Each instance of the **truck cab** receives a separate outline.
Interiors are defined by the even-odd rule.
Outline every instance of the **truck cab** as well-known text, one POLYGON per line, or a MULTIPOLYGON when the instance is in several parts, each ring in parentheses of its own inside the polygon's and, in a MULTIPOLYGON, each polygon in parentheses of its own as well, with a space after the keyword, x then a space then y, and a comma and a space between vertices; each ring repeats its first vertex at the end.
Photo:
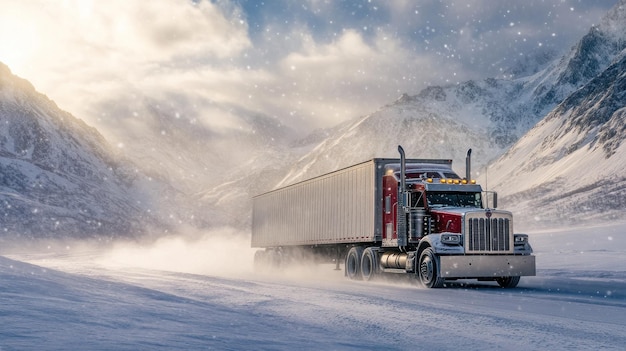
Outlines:
MULTIPOLYGON (((405 170, 398 164, 388 164, 383 179, 382 252, 397 250, 408 253, 404 269, 416 271, 426 287, 440 287, 445 280, 467 279, 494 280, 504 287, 515 287, 521 275, 535 275, 535 260, 526 234, 513 234, 513 221, 511 212, 494 209, 497 205, 497 197, 495 193, 490 194, 493 199, 489 204, 481 186, 474 180, 460 177, 450 168, 451 160, 432 160, 439 163, 404 164, 405 170)), ((399 269, 399 265, 386 265, 387 260, 383 259, 382 269, 399 269)))

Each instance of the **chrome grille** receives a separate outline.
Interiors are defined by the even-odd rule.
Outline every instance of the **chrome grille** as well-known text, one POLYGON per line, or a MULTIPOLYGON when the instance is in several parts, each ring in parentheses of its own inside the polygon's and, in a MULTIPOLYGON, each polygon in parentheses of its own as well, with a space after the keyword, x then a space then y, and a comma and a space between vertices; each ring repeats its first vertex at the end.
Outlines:
POLYGON ((466 226, 466 252, 479 253, 488 253, 507 252, 511 251, 511 222, 509 218, 468 218, 466 226))

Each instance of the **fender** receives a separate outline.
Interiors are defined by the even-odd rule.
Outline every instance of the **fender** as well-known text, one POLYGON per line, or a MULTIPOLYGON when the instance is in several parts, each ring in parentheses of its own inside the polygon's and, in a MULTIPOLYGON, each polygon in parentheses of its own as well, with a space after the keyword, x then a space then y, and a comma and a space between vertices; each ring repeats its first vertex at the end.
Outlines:
POLYGON ((421 239, 417 251, 417 255, 418 257, 425 248, 431 247, 436 255, 462 255, 465 253, 462 245, 453 245, 445 244, 441 242, 441 237, 446 234, 452 234, 459 235, 459 233, 449 233, 446 232, 442 233, 436 233, 430 234, 421 239))

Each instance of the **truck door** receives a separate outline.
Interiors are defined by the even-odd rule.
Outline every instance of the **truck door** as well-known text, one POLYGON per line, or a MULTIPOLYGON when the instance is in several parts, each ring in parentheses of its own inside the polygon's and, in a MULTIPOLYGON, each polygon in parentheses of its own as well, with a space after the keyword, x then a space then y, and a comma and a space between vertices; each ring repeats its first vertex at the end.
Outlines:
POLYGON ((397 241, 397 223, 396 218, 398 210, 398 181, 392 175, 388 175, 383 178, 382 219, 383 219, 382 224, 383 242, 384 246, 390 245, 392 246, 397 244, 393 241, 397 241))

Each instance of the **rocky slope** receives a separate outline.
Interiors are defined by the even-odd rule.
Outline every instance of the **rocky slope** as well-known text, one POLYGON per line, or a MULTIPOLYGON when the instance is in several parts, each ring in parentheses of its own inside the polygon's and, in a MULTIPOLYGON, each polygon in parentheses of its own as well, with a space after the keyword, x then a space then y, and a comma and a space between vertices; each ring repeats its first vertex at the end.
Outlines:
POLYGON ((625 218, 624 211, 626 207, 626 145, 626 49, 621 56, 603 72, 567 98, 521 139, 505 154, 488 168, 489 183, 502 195, 502 205, 520 213, 523 225, 538 224, 569 224, 590 219, 601 220, 625 218))
MULTIPOLYGON (((526 184, 529 170, 584 163, 587 180, 578 189, 607 183, 605 175, 616 185, 602 192, 613 199, 608 208, 622 208, 619 174, 600 172, 585 160, 612 160, 606 167, 619 163, 623 142, 623 99, 617 92, 622 88, 619 74, 626 44, 626 0, 621 0, 597 27, 592 28, 564 57, 550 61, 550 55, 524 60, 523 66, 510 69, 506 77, 469 81, 454 85, 429 87, 414 95, 404 94, 396 101, 370 114, 299 140, 274 118, 215 104, 205 97, 152 96, 139 92, 104 106, 107 113, 128 117, 110 120, 125 123, 118 140, 112 140, 138 167, 120 159, 94 129, 60 110, 26 82, 13 77, 4 66, 0 71, 0 122, 5 127, 0 130, 0 204, 3 211, 2 231, 44 236, 60 232, 75 233, 131 233, 151 224, 169 223, 197 227, 229 225, 245 228, 250 224, 250 196, 375 157, 397 157, 396 145, 403 145, 409 157, 434 158, 453 158, 456 171, 463 173, 463 160, 468 147, 474 150, 474 177, 482 175, 481 167, 504 153, 519 140, 518 144, 489 170, 489 186, 502 190, 504 203, 512 204, 530 189, 549 189, 558 177, 579 177, 580 173, 559 173, 555 167, 541 174, 533 173, 532 185, 526 184), (537 150, 531 140, 536 134, 541 136, 542 146, 537 150), (201 116, 199 111, 215 111, 215 116, 201 116), (548 129, 530 129, 549 114, 539 127, 548 129), (533 160, 517 149, 533 153, 533 160), (226 111, 232 120, 222 121, 226 111), (533 150, 518 145, 533 145, 533 150), (556 162, 567 159, 567 165, 556 162)), ((559 199, 559 206, 575 207, 580 201, 575 195, 584 193, 563 190, 546 197, 530 197, 525 200, 534 211, 549 214, 550 199, 559 199)), ((103 127, 108 122, 103 114, 103 127)))
POLYGON ((61 110, 45 96, 37 92, 30 83, 13 75, 5 65, 0 65, 0 238, 16 236, 49 237, 59 236, 96 236, 103 237, 144 233, 146 222, 159 223, 160 210, 156 196, 160 194, 166 198, 175 194, 164 183, 141 172, 130 163, 119 158, 97 131, 71 115, 61 110))
POLYGON ((477 169, 501 154, 568 96, 605 70, 626 46, 626 21, 625 8, 626 1, 622 0, 606 16, 600 25, 591 29, 565 56, 549 61, 547 57, 528 58, 518 69, 512 68, 507 79, 488 78, 481 81, 469 81, 454 85, 429 87, 412 96, 405 94, 395 102, 367 116, 353 120, 328 131, 328 137, 316 148, 293 165, 288 174, 277 185, 283 185, 308 178, 374 157, 395 156, 396 145, 403 144, 411 157, 452 158, 462 167, 466 148, 473 148, 477 169))

